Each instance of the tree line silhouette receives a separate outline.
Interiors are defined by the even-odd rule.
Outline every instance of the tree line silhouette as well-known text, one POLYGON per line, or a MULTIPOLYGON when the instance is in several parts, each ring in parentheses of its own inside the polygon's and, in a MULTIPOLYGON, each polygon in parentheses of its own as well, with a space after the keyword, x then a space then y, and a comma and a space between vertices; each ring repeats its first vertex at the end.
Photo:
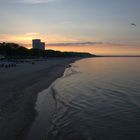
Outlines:
POLYGON ((0 55, 2 55, 6 58, 31 58, 46 57, 91 57, 96 56, 91 54, 90 53, 74 52, 64 52, 51 50, 47 50, 33 49, 28 49, 18 44, 14 43, 8 43, 2 42, 4 43, 0 43, 0 55))

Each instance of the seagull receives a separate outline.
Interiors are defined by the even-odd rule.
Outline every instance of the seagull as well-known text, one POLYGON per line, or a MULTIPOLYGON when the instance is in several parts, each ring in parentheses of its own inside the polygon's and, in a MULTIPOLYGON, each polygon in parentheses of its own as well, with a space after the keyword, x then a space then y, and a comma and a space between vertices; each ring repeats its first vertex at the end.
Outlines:
POLYGON ((136 24, 135 23, 131 23, 131 27, 132 26, 136 27, 136 24))

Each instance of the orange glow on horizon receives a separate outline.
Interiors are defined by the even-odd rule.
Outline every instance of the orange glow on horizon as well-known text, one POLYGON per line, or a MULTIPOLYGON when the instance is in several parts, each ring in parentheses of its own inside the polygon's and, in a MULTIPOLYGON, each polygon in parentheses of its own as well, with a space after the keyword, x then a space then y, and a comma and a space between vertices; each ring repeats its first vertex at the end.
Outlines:
MULTIPOLYGON (((136 48, 129 46, 121 46, 121 47, 116 45, 112 46, 114 45, 104 44, 98 44, 90 46, 47 46, 47 43, 46 45, 46 49, 56 50, 61 51, 66 51, 81 52, 86 52, 98 55, 140 55, 140 48, 138 47, 134 47, 136 48)), ((32 45, 26 45, 27 48, 32 48, 32 45)))
POLYGON ((32 43, 32 39, 40 39, 47 43, 53 43, 58 42, 56 43, 69 42, 77 42, 81 40, 81 38, 67 37, 61 35, 51 34, 45 35, 35 32, 30 32, 28 33, 16 35, 10 35, 4 34, 0 34, 0 42, 15 42, 21 44, 30 44, 32 43))
MULTIPOLYGON (((46 42, 46 49, 49 49, 63 51, 83 52, 87 52, 98 55, 140 55, 140 45, 128 45, 111 44, 107 43, 91 45, 87 45, 83 46, 79 45, 75 46, 70 45, 68 46, 47 46, 47 44, 51 44, 51 43, 55 44, 55 42, 59 43, 72 42, 81 42, 81 40, 84 42, 88 41, 83 39, 77 38, 70 38, 58 35, 46 35, 47 36, 47 40, 45 36, 45 35, 40 35, 39 33, 33 32, 31 33, 27 33, 19 35, 0 35, 0 42, 7 42, 8 39, 8 42, 14 42, 20 44, 25 47, 30 48, 32 48, 31 42, 32 44, 32 39, 39 38, 44 42, 46 42)), ((95 39, 96 42, 99 39, 95 39)))

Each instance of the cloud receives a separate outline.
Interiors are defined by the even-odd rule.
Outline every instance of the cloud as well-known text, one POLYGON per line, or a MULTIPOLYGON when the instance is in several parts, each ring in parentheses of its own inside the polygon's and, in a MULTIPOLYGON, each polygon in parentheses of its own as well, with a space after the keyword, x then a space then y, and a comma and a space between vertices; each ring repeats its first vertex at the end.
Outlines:
POLYGON ((71 42, 67 43, 53 43, 47 45, 49 46, 89 46, 99 44, 103 44, 103 42, 71 42))
POLYGON ((30 32, 25 34, 25 35, 29 36, 38 35, 41 33, 34 32, 30 32))

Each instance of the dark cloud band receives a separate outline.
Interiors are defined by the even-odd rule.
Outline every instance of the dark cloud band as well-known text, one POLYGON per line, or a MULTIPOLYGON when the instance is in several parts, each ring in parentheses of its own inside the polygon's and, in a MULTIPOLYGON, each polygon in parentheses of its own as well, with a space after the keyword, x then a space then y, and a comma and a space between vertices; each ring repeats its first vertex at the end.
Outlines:
POLYGON ((71 42, 73 43, 69 42, 71 43, 58 43, 48 44, 48 46, 84 46, 82 45, 87 46, 99 44, 103 44, 103 42, 73 42, 75 43, 71 42))

